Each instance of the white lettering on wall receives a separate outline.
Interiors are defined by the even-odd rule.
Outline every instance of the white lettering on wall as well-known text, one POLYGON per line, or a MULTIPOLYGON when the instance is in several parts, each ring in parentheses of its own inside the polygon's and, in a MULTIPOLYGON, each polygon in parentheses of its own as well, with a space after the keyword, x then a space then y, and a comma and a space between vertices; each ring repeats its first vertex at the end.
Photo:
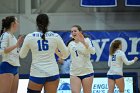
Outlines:
POLYGON ((132 55, 139 54, 139 52, 137 52, 137 46, 140 41, 140 38, 130 38, 128 39, 132 41, 131 47, 131 51, 127 53, 129 54, 127 55, 132 55))
MULTIPOLYGON (((128 55, 137 55, 140 53, 137 51, 137 47, 139 46, 137 46, 140 41, 140 38, 129 38, 130 41, 126 41, 124 38, 120 37, 118 38, 114 38, 116 39, 112 40, 110 44, 111 45, 113 41, 114 43, 114 40, 121 40, 122 42, 122 49, 125 53, 128 48, 129 47, 131 48, 129 52, 128 51, 128 55), (130 42, 131 40, 131 44, 129 45, 128 44, 127 42, 130 42)), ((101 57, 106 46, 107 42, 110 42, 110 39, 103 39, 99 40, 101 39, 95 39, 97 40, 92 40, 92 42, 96 50, 96 54, 97 56, 95 61, 97 62, 100 60, 100 56, 101 57), (103 43, 102 44, 100 47, 99 43, 103 43)), ((108 49, 108 53, 109 51, 109 47, 105 49, 108 49)), ((107 54, 106 56, 108 56, 107 54)))
POLYGON ((109 40, 110 39, 102 39, 101 41, 99 40, 92 40, 92 42, 95 48, 97 57, 95 61, 98 62, 102 54, 104 48, 106 44, 109 40), (100 48, 99 43, 99 42, 103 42, 100 48))

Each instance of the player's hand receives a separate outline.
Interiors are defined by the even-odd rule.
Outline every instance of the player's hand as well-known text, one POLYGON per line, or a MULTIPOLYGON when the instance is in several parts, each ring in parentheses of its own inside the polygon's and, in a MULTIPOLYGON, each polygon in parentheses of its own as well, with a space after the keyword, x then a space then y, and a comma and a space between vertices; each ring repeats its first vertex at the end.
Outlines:
POLYGON ((23 42, 24 39, 22 35, 21 34, 18 38, 16 45, 18 47, 20 47, 23 42))
POLYGON ((85 43, 84 37, 82 33, 80 32, 79 32, 76 37, 77 40, 82 43, 85 43))
POLYGON ((57 56, 61 58, 63 56, 59 50, 57 49, 56 48, 55 52, 57 56))
POLYGON ((56 48, 55 53, 58 53, 60 51, 57 49, 56 48))
POLYGON ((58 63, 61 64, 65 63, 64 62, 64 59, 63 59, 59 57, 58 59, 58 63))
POLYGON ((77 36, 77 40, 83 44, 87 49, 89 46, 85 41, 85 39, 82 33, 80 31, 77 36))
POLYGON ((134 58, 135 63, 138 59, 138 57, 134 57, 134 58))

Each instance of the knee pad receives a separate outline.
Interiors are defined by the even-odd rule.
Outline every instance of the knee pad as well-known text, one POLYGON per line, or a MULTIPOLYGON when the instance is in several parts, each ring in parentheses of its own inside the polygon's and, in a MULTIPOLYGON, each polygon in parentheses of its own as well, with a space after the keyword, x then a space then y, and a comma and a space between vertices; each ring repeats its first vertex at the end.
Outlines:
POLYGON ((41 91, 29 89, 28 87, 27 92, 28 93, 41 93, 41 91))

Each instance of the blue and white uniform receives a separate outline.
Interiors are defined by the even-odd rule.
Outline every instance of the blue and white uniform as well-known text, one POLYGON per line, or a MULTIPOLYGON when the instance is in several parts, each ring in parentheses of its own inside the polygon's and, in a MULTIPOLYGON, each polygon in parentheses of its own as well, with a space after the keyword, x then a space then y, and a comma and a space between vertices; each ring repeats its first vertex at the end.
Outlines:
POLYGON ((48 32, 46 32, 45 37, 46 40, 44 40, 41 38, 42 34, 42 32, 34 32, 27 35, 25 39, 22 47, 20 51, 20 57, 22 58, 26 57, 27 54, 30 49, 31 49, 32 55, 32 62, 30 72, 30 76, 39 77, 49 77, 54 76, 59 74, 59 71, 57 63, 55 57, 55 50, 58 48, 64 55, 68 55, 66 54, 68 50, 67 49, 67 48, 64 43, 61 37, 57 34, 50 31, 48 32))
POLYGON ((8 53, 4 53, 4 49, 8 47, 16 45, 17 41, 17 40, 14 35, 8 32, 4 32, 1 36, 0 41, 0 54, 2 54, 2 63, 0 65, 0 73, 10 73, 17 74, 18 66, 20 66, 19 59, 19 57, 18 48, 13 49, 13 50, 8 53))
POLYGON ((125 65, 130 65, 134 63, 135 61, 134 60, 128 61, 128 59, 127 59, 125 54, 122 50, 118 50, 111 56, 109 56, 108 65, 110 68, 107 74, 108 75, 118 75, 123 76, 123 63, 127 64, 125 65))
POLYGON ((68 46, 69 51, 71 55, 72 63, 71 61, 70 71, 70 75, 77 76, 82 76, 87 75, 91 73, 94 73, 93 66, 90 60, 90 54, 95 54, 95 49, 92 44, 89 38, 85 38, 85 42, 87 43, 89 47, 87 48, 80 42, 76 43, 75 41, 71 41, 68 46))

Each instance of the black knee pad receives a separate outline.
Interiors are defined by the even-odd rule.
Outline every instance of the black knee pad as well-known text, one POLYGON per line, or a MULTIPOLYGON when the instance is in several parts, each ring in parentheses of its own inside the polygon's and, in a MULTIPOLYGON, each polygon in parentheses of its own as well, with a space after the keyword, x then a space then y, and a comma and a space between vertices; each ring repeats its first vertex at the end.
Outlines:
POLYGON ((41 93, 41 91, 34 90, 27 88, 27 93, 41 93))

